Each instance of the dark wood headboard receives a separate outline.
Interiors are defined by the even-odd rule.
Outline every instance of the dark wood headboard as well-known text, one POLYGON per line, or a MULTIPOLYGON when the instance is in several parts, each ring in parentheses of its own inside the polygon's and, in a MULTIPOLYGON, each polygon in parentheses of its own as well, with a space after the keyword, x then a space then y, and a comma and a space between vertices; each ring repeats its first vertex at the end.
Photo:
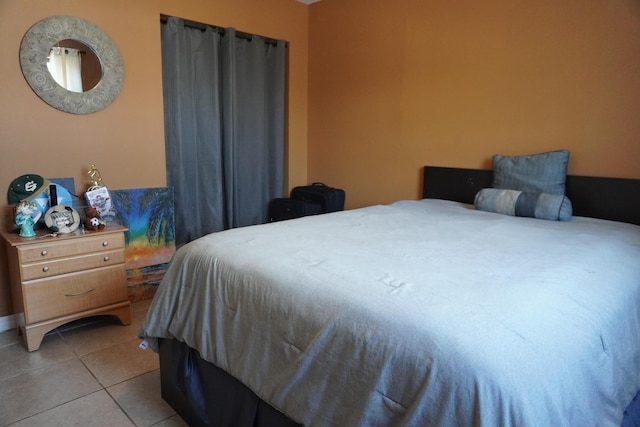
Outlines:
MULTIPOLYGON (((568 175, 566 183, 566 194, 572 203, 574 215, 619 221, 640 225, 640 179, 609 178, 568 175)), ((493 170, 488 170, 424 166, 423 198, 433 198, 449 200, 472 204, 476 193, 483 188, 492 187, 493 177, 493 170)))

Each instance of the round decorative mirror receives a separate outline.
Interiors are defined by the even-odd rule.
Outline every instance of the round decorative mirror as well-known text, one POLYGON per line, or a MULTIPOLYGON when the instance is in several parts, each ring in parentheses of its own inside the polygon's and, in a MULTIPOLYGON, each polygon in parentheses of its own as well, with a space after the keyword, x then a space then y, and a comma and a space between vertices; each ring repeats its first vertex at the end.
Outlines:
POLYGON ((99 111, 107 107, 119 94, 123 84, 124 70, 120 54, 112 41, 103 31, 93 24, 80 18, 69 16, 53 16, 39 21, 27 31, 22 41, 20 49, 20 60, 22 71, 29 85, 40 98, 53 107, 66 112, 77 114, 87 114, 99 111))
POLYGON ((96 87, 102 78, 102 66, 98 57, 89 46, 77 40, 66 39, 58 42, 50 49, 47 61, 47 67, 54 80, 61 86, 68 90, 76 92, 86 92, 96 87))

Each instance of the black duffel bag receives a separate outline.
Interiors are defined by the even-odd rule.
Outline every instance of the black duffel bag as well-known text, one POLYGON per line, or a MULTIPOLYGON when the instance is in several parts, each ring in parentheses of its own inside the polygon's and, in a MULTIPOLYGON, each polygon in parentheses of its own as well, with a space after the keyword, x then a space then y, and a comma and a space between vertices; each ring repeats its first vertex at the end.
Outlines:
POLYGON ((344 209, 345 199, 345 194, 344 190, 331 187, 319 182, 316 182, 311 185, 303 186, 299 186, 292 189, 290 195, 291 198, 313 203, 317 203, 321 205, 324 213, 340 211, 344 209))
POLYGON ((271 201, 269 205, 269 222, 291 219, 323 213, 322 208, 319 204, 291 198, 276 198, 271 201))

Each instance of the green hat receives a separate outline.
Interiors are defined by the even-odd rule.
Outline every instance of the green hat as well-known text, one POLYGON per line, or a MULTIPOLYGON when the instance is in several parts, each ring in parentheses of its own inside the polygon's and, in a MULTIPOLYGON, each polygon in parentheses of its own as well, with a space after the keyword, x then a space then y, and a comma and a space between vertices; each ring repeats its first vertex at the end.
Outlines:
POLYGON ((28 175, 23 175, 15 179, 10 185, 8 193, 8 200, 10 204, 17 203, 24 200, 31 200, 37 197, 47 189, 51 182, 38 175, 32 174, 26 174, 28 175))

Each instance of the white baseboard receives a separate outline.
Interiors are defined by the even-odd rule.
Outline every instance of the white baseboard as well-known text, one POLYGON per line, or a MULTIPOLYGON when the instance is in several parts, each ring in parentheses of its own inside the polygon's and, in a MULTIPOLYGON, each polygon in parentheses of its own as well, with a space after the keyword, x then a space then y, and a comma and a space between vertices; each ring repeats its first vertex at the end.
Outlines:
POLYGON ((10 315, 8 316, 0 317, 0 332, 3 332, 12 329, 16 327, 16 322, 15 315, 10 315))

